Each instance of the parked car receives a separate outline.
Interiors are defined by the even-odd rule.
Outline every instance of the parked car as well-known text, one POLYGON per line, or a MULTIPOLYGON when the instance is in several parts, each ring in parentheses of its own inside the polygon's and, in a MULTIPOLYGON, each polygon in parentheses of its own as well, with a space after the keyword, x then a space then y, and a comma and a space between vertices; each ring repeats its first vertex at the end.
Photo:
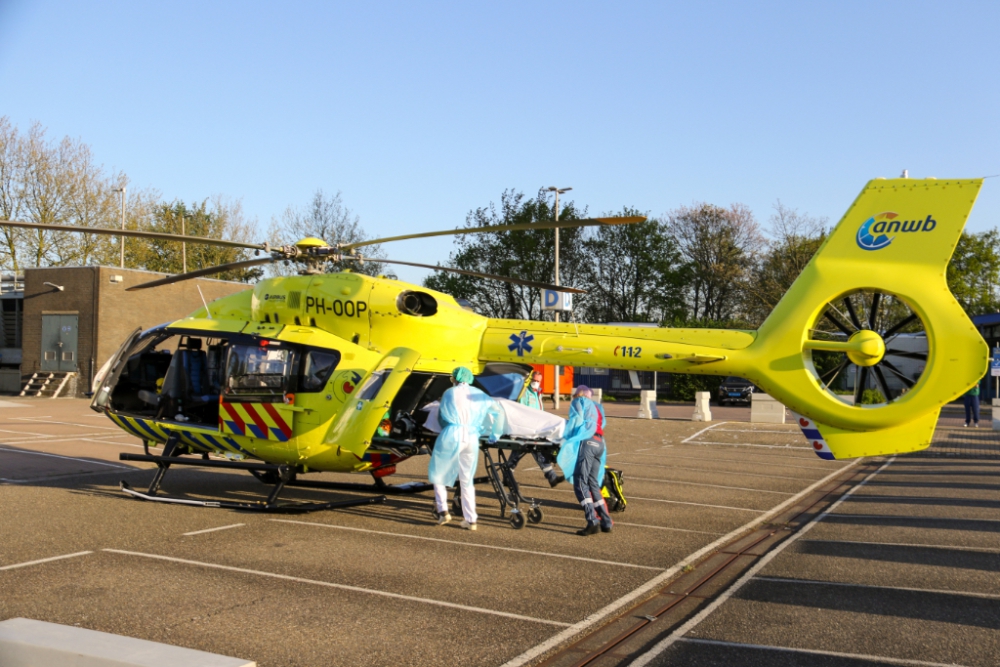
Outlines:
POLYGON ((718 404, 723 405, 730 403, 741 403, 750 404, 752 394, 757 388, 747 379, 733 376, 729 376, 723 381, 718 390, 718 404))

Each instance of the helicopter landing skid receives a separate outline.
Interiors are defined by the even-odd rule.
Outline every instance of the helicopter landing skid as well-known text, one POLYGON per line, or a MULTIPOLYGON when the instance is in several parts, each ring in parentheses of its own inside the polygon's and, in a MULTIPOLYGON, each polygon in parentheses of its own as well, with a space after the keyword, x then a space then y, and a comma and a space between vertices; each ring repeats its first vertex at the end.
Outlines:
POLYGON ((138 461, 155 463, 158 469, 146 493, 134 490, 125 480, 120 482, 121 491, 133 497, 150 501, 197 506, 233 509, 251 511, 297 513, 381 503, 385 501, 385 495, 367 498, 325 502, 300 502, 278 503, 278 497, 285 487, 295 481, 296 471, 292 466, 238 461, 218 461, 204 457, 195 459, 185 458, 175 454, 178 448, 176 440, 172 435, 164 445, 163 456, 121 453, 118 458, 123 461, 138 461), (263 481, 264 476, 273 479, 274 486, 266 501, 207 501, 168 496, 157 496, 159 487, 168 469, 175 465, 228 469, 247 470, 263 481))

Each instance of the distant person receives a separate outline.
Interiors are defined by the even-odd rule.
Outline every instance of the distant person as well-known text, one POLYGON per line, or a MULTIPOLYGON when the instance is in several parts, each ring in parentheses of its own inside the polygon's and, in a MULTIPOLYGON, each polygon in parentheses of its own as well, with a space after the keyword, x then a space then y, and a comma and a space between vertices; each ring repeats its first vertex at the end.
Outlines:
MULTIPOLYGON (((520 404, 543 411, 541 390, 542 374, 536 371, 532 374, 530 383, 525 389, 523 394, 519 400, 520 404)), ((555 471, 553 463, 549 462, 542 452, 532 452, 533 457, 552 488, 566 479, 555 471)), ((514 470, 525 453, 524 451, 513 451, 506 462, 510 469, 514 470)))
POLYGON ((969 427, 970 421, 976 429, 978 428, 980 415, 980 389, 978 383, 964 394, 965 420, 964 427, 969 427))
POLYGON ((493 399, 479 389, 472 387, 473 377, 471 370, 465 367, 458 367, 452 371, 452 387, 445 391, 441 398, 438 418, 442 429, 436 440, 428 468, 428 477, 434 488, 436 508, 435 516, 439 526, 448 523, 452 518, 448 510, 447 487, 459 483, 463 516, 462 527, 471 530, 477 530, 477 516, 475 502, 474 477, 479 457, 479 437, 489 431, 491 442, 495 441, 503 424, 502 410, 493 399))
POLYGON ((576 390, 571 404, 563 442, 558 457, 558 463, 565 472, 573 471, 568 477, 573 483, 574 491, 583 508, 587 525, 576 532, 579 536, 588 536, 599 532, 612 532, 613 523, 602 494, 604 471, 607 453, 603 435, 606 419, 602 408, 592 400, 592 392, 586 385, 580 385, 576 390))

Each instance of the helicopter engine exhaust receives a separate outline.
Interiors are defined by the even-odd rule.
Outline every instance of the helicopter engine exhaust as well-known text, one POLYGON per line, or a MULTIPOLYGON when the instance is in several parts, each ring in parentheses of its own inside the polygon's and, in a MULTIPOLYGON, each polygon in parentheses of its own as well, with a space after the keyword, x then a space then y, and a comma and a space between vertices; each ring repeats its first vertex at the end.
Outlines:
POLYGON ((401 313, 413 316, 422 317, 432 316, 437 313, 438 306, 437 301, 433 296, 428 293, 408 290, 399 294, 396 301, 397 308, 401 313))

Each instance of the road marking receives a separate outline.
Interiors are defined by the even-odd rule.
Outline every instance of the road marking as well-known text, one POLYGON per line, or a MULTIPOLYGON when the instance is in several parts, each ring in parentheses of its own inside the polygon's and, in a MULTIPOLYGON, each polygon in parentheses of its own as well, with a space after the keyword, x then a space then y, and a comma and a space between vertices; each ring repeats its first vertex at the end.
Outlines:
MULTIPOLYGON (((720 470, 717 468, 697 468, 690 466, 667 466, 654 463, 644 463, 637 461, 618 461, 616 465, 642 466, 648 468, 666 468, 670 470, 693 470, 697 472, 710 472, 719 475, 742 475, 752 477, 769 477, 773 479, 793 479, 798 482, 809 482, 813 481, 814 477, 796 477, 792 475, 768 475, 764 473, 756 472, 744 472, 741 470, 720 470)), ((759 465, 768 465, 766 462, 759 465)), ((696 461, 706 459, 693 459, 696 461)))
POLYGON ((716 488, 734 490, 739 490, 785 495, 795 495, 791 492, 774 491, 744 487, 739 487, 680 481, 676 480, 638 477, 630 475, 628 479, 633 480, 658 482, 662 482, 674 484, 689 485, 716 488))
POLYGON ((762 513, 768 510, 760 510, 740 507, 726 506, 679 501, 678 501, 630 496, 629 500, 637 500, 658 502, 672 504, 678 504, 720 509, 762 513))
POLYGON ((244 526, 246 524, 240 523, 234 524, 218 527, 194 531, 182 534, 184 536, 192 536, 212 532, 235 528, 244 526))
POLYGON ((700 435, 701 434, 716 427, 721 426, 728 422, 718 422, 700 430, 695 433, 687 438, 681 441, 681 444, 684 444, 700 435))
POLYGON ((20 417, 22 418, 11 418, 9 419, 33 422, 38 422, 47 424, 70 425, 85 428, 95 428, 103 430, 109 430, 116 431, 121 430, 118 426, 102 427, 98 426, 59 421, 52 421, 47 418, 40 418, 36 417, 28 418, 20 417))
MULTIPOLYGON (((821 470, 830 467, 828 462, 813 456, 795 455, 791 456, 764 454, 754 454, 754 456, 767 456, 771 458, 790 459, 802 462, 807 461, 814 461, 816 465, 808 465, 804 466, 792 464, 776 463, 770 461, 752 460, 745 457, 737 458, 722 458, 717 456, 709 457, 699 457, 685 456, 671 453, 669 457, 662 460, 673 460, 677 459, 726 463, 741 465, 751 465, 781 467, 788 467, 813 470, 821 470)), ((658 456, 653 454, 639 454, 639 456, 658 456)))
POLYGON ((974 547, 943 545, 902 543, 886 542, 877 542, 842 540, 818 539, 802 540, 805 542, 819 542, 839 544, 853 544, 879 546, 891 546, 940 549, 957 550, 990 553, 1000 553, 1000 549, 996 549, 985 547, 974 547))
MULTIPOLYGON (((750 476, 779 479, 787 479, 802 482, 812 481, 813 478, 809 477, 778 475, 773 475, 758 473, 750 473, 741 471, 709 469, 681 466, 673 466, 623 461, 624 462, 617 462, 616 465, 628 465, 658 468, 664 468, 672 470, 684 470, 713 473, 718 474, 727 474, 743 476, 750 476)), ((842 467, 837 469, 840 470, 846 469, 842 467)))
POLYGON ((751 433, 764 433, 790 435, 798 435, 800 431, 797 426, 793 426, 789 425, 789 428, 782 430, 749 429, 717 429, 717 432, 728 432, 751 433))
POLYGON ((678 640, 687 643, 711 645, 793 653, 799 653, 811 655, 836 657, 918 667, 962 667, 954 663, 941 663, 888 657, 865 654, 858 654, 812 649, 784 647, 739 643, 714 640, 683 638, 678 640))
POLYGON ((131 468, 114 464, 89 459, 85 459, 27 450, 9 449, 0 446, 0 451, 4 451, 19 454, 26 454, 70 460, 79 461, 87 463, 92 463, 96 465, 101 465, 124 470, 130 470, 131 468))
POLYGON ((78 442, 93 437, 107 437, 108 434, 100 433, 83 433, 83 434, 60 436, 55 435, 49 436, 36 437, 28 439, 13 439, 0 441, 0 444, 11 446, 34 445, 46 445, 55 443, 70 442, 78 442))
POLYGON ((581 561, 598 564, 659 571, 663 571, 663 567, 648 566, 611 561, 547 552, 520 549, 436 538, 358 528, 338 525, 282 519, 270 519, 270 521, 291 524, 323 528, 343 530, 402 538, 406 538, 478 548, 520 553, 542 556, 550 558, 560 558, 581 561))
POLYGON ((22 563, 4 566, 0 566, 0 571, 25 567, 61 560, 87 555, 93 553, 92 551, 83 551, 80 552, 41 559, 22 563))
POLYGON ((688 564, 695 562, 703 556, 765 522, 838 475, 843 474, 844 470, 857 465, 862 459, 857 459, 848 465, 833 472, 802 490, 799 494, 787 499, 764 514, 755 518, 689 555, 662 573, 580 621, 503 664, 501 667, 520 667, 600 622, 607 617, 621 610, 621 608, 667 582, 688 564))
POLYGON ((890 591, 900 591, 956 595, 1000 600, 1000 594, 980 593, 956 590, 926 589, 907 587, 873 585, 844 582, 835 582, 815 580, 806 580, 790 578, 759 576, 755 580, 773 582, 812 585, 822 585, 861 588, 890 591))
POLYGON ((693 446, 717 446, 740 447, 751 447, 771 449, 800 450, 806 450, 811 451, 813 447, 803 446, 781 445, 769 445, 745 443, 731 443, 710 441, 686 442, 682 443, 693 446))
POLYGON ((102 551, 112 553, 146 558, 238 573, 249 574, 271 578, 367 594, 467 611, 562 627, 569 627, 567 623, 477 607, 426 598, 393 593, 385 591, 309 579, 275 573, 210 563, 152 554, 113 549, 103 549, 102 551))
POLYGON ((754 577, 778 555, 828 515, 856 491, 860 489, 895 460, 894 456, 858 484, 850 489, 836 501, 797 532, 768 552, 741 577, 733 584, 694 616, 631 663, 629 667, 643 667, 653 661, 673 644, 698 625, 754 577))

